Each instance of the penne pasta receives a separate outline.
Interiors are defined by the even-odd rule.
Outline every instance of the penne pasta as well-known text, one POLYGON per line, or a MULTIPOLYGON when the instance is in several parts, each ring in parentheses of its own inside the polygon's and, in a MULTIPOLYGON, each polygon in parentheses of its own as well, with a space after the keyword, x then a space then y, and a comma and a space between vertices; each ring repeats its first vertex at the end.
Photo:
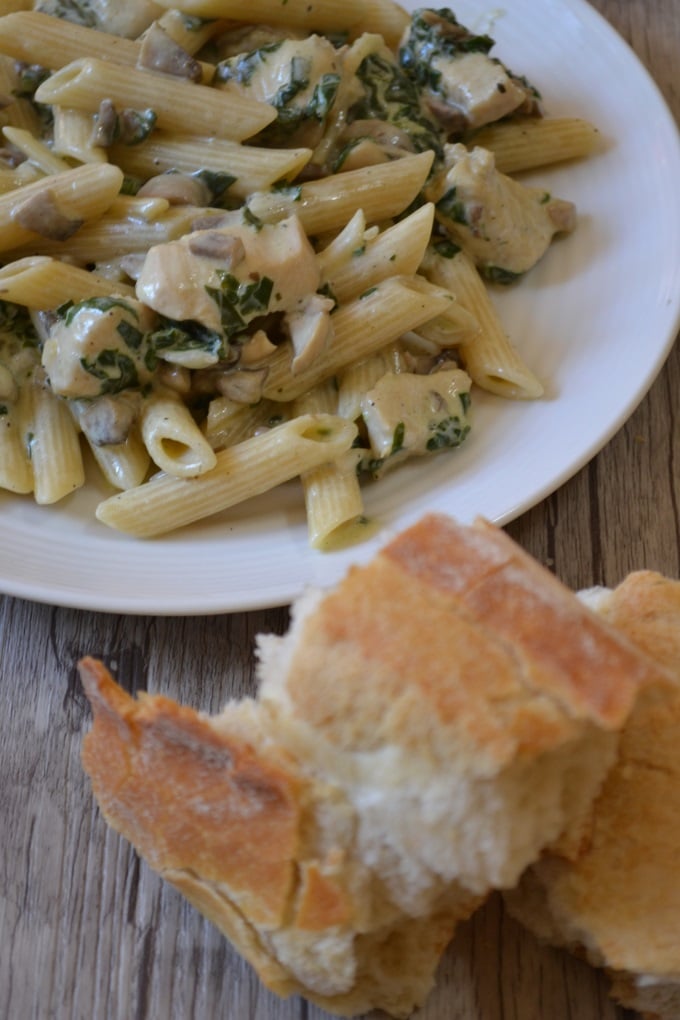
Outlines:
MULTIPOLYGON (((591 153, 599 140, 594 126, 575 117, 516 119, 501 87, 477 118, 433 92, 429 61, 447 22, 455 38, 467 32, 447 9, 412 18, 392 0, 252 0, 246 9, 233 0, 161 0, 124 30, 115 19, 91 19, 138 37, 124 38, 45 13, 44 5, 0 0, 0 122, 6 142, 0 164, 0 486, 53 503, 83 483, 82 450, 118 493, 100 504, 96 516, 103 524, 142 538, 158 535, 220 512, 296 477, 301 479, 311 546, 327 550, 365 527, 360 479, 378 478, 407 459, 458 446, 469 432, 470 383, 511 400, 540 397, 543 386, 512 346, 472 256, 484 244, 482 265, 514 277, 543 255, 554 233, 574 229, 573 205, 503 175, 591 153), (504 257, 515 248, 530 252, 519 269, 504 257), (473 131, 493 109, 501 120, 473 131)), ((512 80, 521 100, 522 78, 512 80)))
POLYGON ((341 229, 360 208, 369 224, 389 219, 404 211, 419 194, 432 167, 433 152, 424 152, 392 162, 379 164, 325 178, 273 193, 253 194, 246 204, 254 216, 265 222, 275 222, 293 214, 297 215, 308 234, 319 234, 341 229))
POLYGON ((464 252, 459 252, 449 259, 431 250, 424 261, 423 272, 435 284, 446 287, 456 294, 460 303, 478 322, 480 331, 471 343, 462 343, 460 353, 466 369, 473 381, 483 389, 500 396, 513 399, 535 399, 543 395, 543 385, 523 360, 508 338, 485 286, 471 259, 464 252))
POLYGON ((350 301, 370 287, 392 276, 413 275, 417 272, 430 240, 434 216, 434 205, 428 203, 394 225, 366 240, 362 237, 355 239, 354 230, 350 234, 349 243, 334 253, 328 250, 320 254, 319 259, 322 269, 322 284, 327 286, 335 299, 340 302, 350 301))
MULTIPOLYGON (((5 403, 0 397, 0 488, 19 494, 26 494, 33 491, 33 474, 24 431, 22 427, 22 411, 20 402, 13 404, 5 403)), ((19 399, 25 401, 28 397, 25 389, 19 399)))
POLYGON ((115 294, 134 296, 134 289, 127 284, 109 280, 91 272, 46 256, 30 256, 10 263, 0 268, 0 300, 10 301, 33 310, 52 310, 68 300, 76 302, 90 298, 115 294))
POLYGON ((181 401, 177 395, 169 391, 153 393, 144 400, 140 420, 141 437, 154 463, 163 471, 175 477, 188 478, 201 475, 215 467, 216 457, 211 446, 199 428, 187 407, 181 401))
MULTIPOLYGON (((381 34, 389 43, 396 44, 409 21, 404 9, 389 0, 301 0, 287 0, 283 3, 266 0, 250 0, 247 11, 247 20, 254 23, 274 23, 312 31, 354 29, 358 32, 375 32, 381 34)), ((238 0, 160 0, 161 6, 174 8, 191 15, 203 18, 232 18, 243 21, 243 6, 238 0)))
POLYGON ((354 361, 361 360, 387 344, 402 333, 415 328, 445 311, 453 302, 453 298, 442 290, 434 290, 425 296, 413 285, 410 277, 392 278, 377 285, 364 296, 338 309, 333 317, 333 337, 325 353, 316 359, 309 368, 296 374, 291 369, 293 354, 287 345, 282 345, 268 361, 269 372, 264 387, 264 396, 273 400, 290 401, 354 361))
MULTIPOLYGON (((129 67, 137 67, 141 53, 141 43, 36 11, 26 10, 0 17, 0 51, 18 60, 55 70, 59 69, 80 58, 92 57, 129 67)), ((214 68, 210 65, 203 65, 203 81, 208 82, 213 78, 214 68)), ((195 33, 200 38, 210 38, 210 32, 195 33)), ((169 22, 177 32, 177 19, 169 18, 169 22)), ((185 32, 181 38, 191 37, 193 33, 185 32)))
POLYGON ((3 135, 16 149, 22 153, 27 160, 45 174, 59 174, 71 169, 70 164, 56 156, 46 145, 26 129, 6 125, 3 129, 3 135))
POLYGON ((218 452, 216 467, 211 471, 194 479, 181 479, 163 475, 127 492, 120 493, 100 503, 97 509, 97 518, 112 527, 138 537, 152 537, 175 529, 212 515, 262 493, 346 452, 356 436, 356 426, 332 415, 305 415, 287 422, 242 443, 218 452))
POLYGON ((37 237, 60 233, 59 242, 71 232, 75 233, 85 221, 99 217, 110 207, 119 191, 123 178, 122 172, 115 166, 85 166, 54 174, 18 189, 0 195, 0 250, 5 251, 33 241, 37 237))
POLYGON ((83 461, 77 431, 67 405, 53 394, 49 389, 36 383, 25 387, 27 399, 24 415, 23 427, 34 477, 33 492, 35 501, 39 504, 52 504, 69 495, 84 484, 85 478, 83 461))
POLYGON ((106 149, 102 146, 95 144, 93 140, 93 120, 92 115, 81 111, 55 107, 53 114, 53 140, 52 151, 58 156, 65 157, 83 163, 103 163, 108 161, 106 149))
POLYGON ((277 113, 271 106, 243 97, 227 96, 218 89, 165 75, 123 66, 95 58, 84 58, 73 61, 54 73, 41 84, 34 95, 37 102, 96 113, 104 96, 116 106, 152 110, 158 129, 181 132, 190 123, 196 132, 240 141, 256 134, 275 119, 277 113))
POLYGON ((282 179, 294 178, 301 172, 311 156, 311 150, 303 148, 274 150, 242 145, 226 139, 154 132, 149 138, 134 146, 115 145, 109 150, 110 159, 130 175, 145 178, 169 171, 192 173, 199 169, 225 174, 234 178, 228 189, 229 197, 243 200, 256 191, 268 189, 282 179))
POLYGON ((494 123, 481 129, 472 136, 470 143, 486 148, 493 152, 498 170, 508 175, 568 160, 591 155, 601 143, 601 135, 593 124, 585 120, 573 117, 551 118, 546 117, 494 123))
MULTIPOLYGON (((365 509, 357 472, 359 452, 351 450, 329 463, 319 465, 303 473, 301 477, 304 495, 310 545, 314 548, 322 548, 338 538, 343 529, 351 528, 363 515, 365 509)), ((292 411, 293 415, 328 413, 337 413, 338 395, 334 380, 328 380, 296 399, 292 411)))

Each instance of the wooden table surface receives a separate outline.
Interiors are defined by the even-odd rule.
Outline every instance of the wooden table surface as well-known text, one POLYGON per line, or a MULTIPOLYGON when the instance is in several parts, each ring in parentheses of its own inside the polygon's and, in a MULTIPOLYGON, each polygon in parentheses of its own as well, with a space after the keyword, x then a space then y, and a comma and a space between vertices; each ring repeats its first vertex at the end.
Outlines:
MULTIPOLYGON (((190 619, 115 616, 70 610, 0 596, 0 694, 3 724, 0 746, 0 1019, 77 1018, 81 1020, 215 1020, 321 1020, 327 1014, 296 999, 282 1002, 264 990, 224 939, 142 862, 125 842, 106 828, 79 763, 80 742, 89 725, 89 710, 76 677, 75 662, 87 652, 116 667, 128 687, 163 691, 193 706, 217 711, 228 695, 252 691, 252 643, 256 632, 286 629, 286 609, 190 619)), ((507 527, 510 534, 571 587, 617 583, 629 570, 645 566, 680 577, 680 348, 677 344, 655 384, 634 415, 601 453, 559 491, 507 527)), ((440 967, 437 987, 419 1017, 426 1020, 619 1020, 628 1015, 609 1002, 605 978, 566 954, 543 947, 505 916, 496 898, 461 928, 440 967)), ((595 0, 594 5, 632 46, 652 74, 676 116, 680 120, 680 0, 595 0)))

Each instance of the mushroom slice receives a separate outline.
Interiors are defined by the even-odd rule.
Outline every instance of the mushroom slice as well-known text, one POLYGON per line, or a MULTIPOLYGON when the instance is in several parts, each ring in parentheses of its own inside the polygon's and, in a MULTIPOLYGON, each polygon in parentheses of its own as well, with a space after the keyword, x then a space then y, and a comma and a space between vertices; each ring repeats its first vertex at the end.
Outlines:
POLYGON ((291 372, 295 374, 308 368, 325 350, 332 334, 330 314, 335 303, 330 299, 314 294, 304 303, 302 307, 286 316, 286 322, 294 350, 294 355, 291 365, 291 372))
POLYGON ((210 192, 205 183, 195 176, 178 172, 168 172, 150 178, 138 189, 137 197, 157 197, 166 199, 172 205, 189 205, 199 207, 208 206, 210 199, 210 192))
POLYGON ((167 34, 155 21, 142 37, 137 65, 141 69, 157 71, 196 82, 200 82, 202 75, 201 63, 167 34))
POLYGON ((60 209, 54 192, 48 188, 17 204, 11 218, 22 227, 50 240, 65 240, 72 236, 83 224, 83 219, 70 216, 60 209))
POLYGON ((224 373, 220 376, 217 382, 217 388, 221 395, 229 398, 237 403, 246 404, 257 404, 262 397, 264 385, 269 369, 265 366, 246 370, 238 368, 224 373))

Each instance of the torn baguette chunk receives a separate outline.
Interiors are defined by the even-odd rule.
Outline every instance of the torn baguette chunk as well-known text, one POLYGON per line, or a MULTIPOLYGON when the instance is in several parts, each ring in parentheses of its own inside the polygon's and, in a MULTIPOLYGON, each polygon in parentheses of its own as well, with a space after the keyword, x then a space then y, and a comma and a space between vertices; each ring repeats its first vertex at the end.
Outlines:
POLYGON ((458 922, 468 917, 492 888, 507 888, 567 829, 579 829, 617 753, 618 736, 639 690, 657 681, 660 668, 598 617, 499 530, 481 521, 467 527, 431 514, 386 545, 366 566, 355 567, 329 592, 309 591, 294 607, 292 625, 286 637, 260 636, 258 643, 260 691, 257 698, 229 702, 217 717, 200 714, 160 696, 129 697, 94 659, 81 662, 81 676, 94 712, 94 726, 84 741, 83 762, 106 820, 228 936, 269 987, 282 996, 297 992, 336 1014, 353 1015, 376 1007, 403 1018, 425 999, 441 956, 458 922))
POLYGON ((574 855, 546 854, 523 877, 517 889, 506 897, 511 912, 541 938, 585 955, 592 964, 606 968, 612 980, 612 995, 625 1006, 661 1020, 676 1020, 680 1015, 680 584, 647 570, 632 574, 613 591, 598 597, 597 610, 642 650, 670 670, 667 680, 642 692, 621 734, 617 760, 592 808, 584 836, 574 855))

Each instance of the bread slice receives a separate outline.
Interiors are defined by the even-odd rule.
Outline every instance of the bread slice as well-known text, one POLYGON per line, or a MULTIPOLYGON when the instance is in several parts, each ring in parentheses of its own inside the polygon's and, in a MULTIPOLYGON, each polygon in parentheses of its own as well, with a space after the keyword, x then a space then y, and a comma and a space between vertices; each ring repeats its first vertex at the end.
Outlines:
POLYGON ((521 551, 503 532, 481 521, 470 527, 430 515, 393 540, 366 566, 354 568, 332 591, 310 591, 294 608, 292 627, 285 637, 261 636, 258 643, 260 687, 258 698, 232 702, 211 718, 157 696, 133 700, 91 659, 80 663, 82 680, 93 707, 94 725, 84 742, 83 759, 104 815, 166 879, 173 883, 231 939, 268 986, 280 994, 300 993, 331 1011, 348 1016, 377 1008, 405 1017, 426 997, 439 959, 459 920, 467 918, 492 888, 511 888, 528 865, 566 830, 579 831, 617 753, 618 735, 639 692, 658 682, 661 669, 521 551))
POLYGON ((517 889, 505 897, 512 913, 545 940, 576 950, 612 975, 612 995, 623 1004, 650 1017, 678 1020, 680 1013, 680 583, 646 571, 630 575, 616 590, 597 599, 600 613, 645 652, 667 667, 669 679, 643 691, 622 733, 617 760, 593 806, 590 821, 574 859, 548 853, 524 875, 517 889))

